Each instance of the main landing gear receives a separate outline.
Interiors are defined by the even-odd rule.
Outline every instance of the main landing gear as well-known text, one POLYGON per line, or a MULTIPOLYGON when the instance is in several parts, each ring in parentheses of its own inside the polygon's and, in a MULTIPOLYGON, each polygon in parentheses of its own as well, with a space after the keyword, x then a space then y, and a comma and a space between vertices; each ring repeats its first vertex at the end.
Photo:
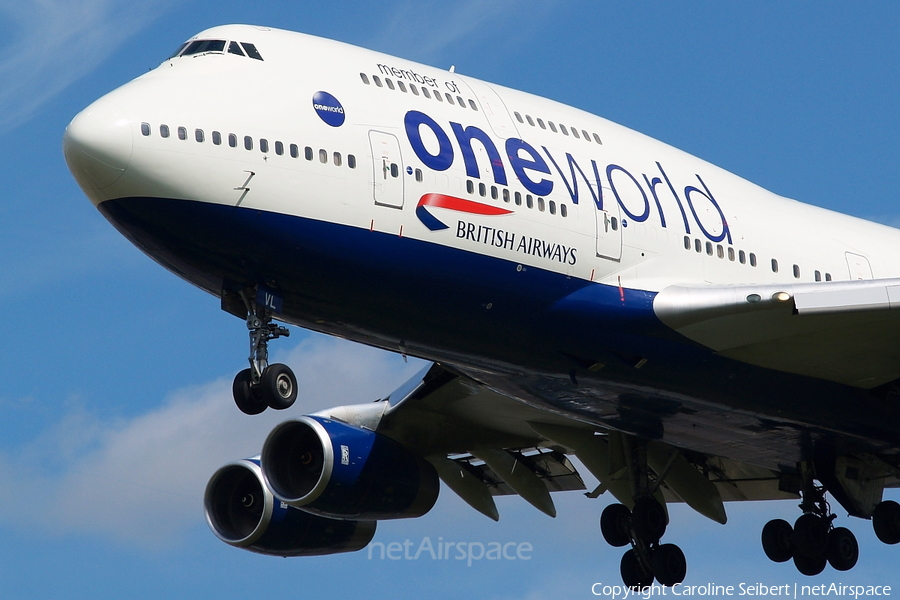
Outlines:
POLYGON ((239 409, 247 415, 258 415, 268 408, 279 410, 288 409, 297 398, 297 381, 291 369, 282 363, 268 364, 268 342, 283 336, 287 337, 290 333, 288 329, 273 323, 270 312, 255 302, 248 302, 248 315, 246 321, 250 339, 250 367, 239 372, 234 379, 232 391, 235 402, 239 409))
POLYGON ((672 586, 680 583, 685 579, 687 567, 685 556, 676 544, 659 544, 668 523, 664 509, 654 497, 644 497, 635 502, 634 509, 630 510, 623 504, 612 504, 606 507, 601 515, 600 522, 601 533, 606 541, 614 547, 623 547, 630 544, 631 548, 623 555, 620 565, 620 573, 625 585, 633 589, 642 589, 653 584, 654 578, 663 586, 672 586))
MULTIPOLYGON (((837 571, 848 571, 856 565, 859 557, 859 548, 855 536, 848 528, 833 526, 835 517, 825 499, 826 488, 813 482, 812 468, 806 464, 801 464, 802 485, 800 489, 802 500, 800 507, 803 513, 792 526, 786 521, 779 519, 769 521, 762 530, 761 542, 766 556, 774 562, 785 562, 792 560, 799 573, 810 576, 820 574, 828 564, 837 571)), ((870 514, 876 536, 883 542, 889 544, 900 544, 900 504, 893 501, 878 501, 882 492, 879 486, 876 498, 865 508, 859 508, 854 515, 867 518, 870 514)), ((857 500, 864 498, 874 490, 864 489, 865 494, 857 494, 857 500)), ((849 486, 845 486, 842 492, 846 495, 849 486)), ((861 502, 856 502, 857 507, 866 506, 861 502)))
POLYGON ((657 481, 651 481, 647 460, 647 446, 642 441, 623 438, 623 449, 627 472, 631 482, 634 501, 632 509, 617 503, 608 505, 601 514, 600 521, 601 533, 607 543, 614 547, 632 546, 622 557, 620 565, 620 574, 626 586, 639 590, 653 584, 654 578, 663 586, 672 586, 683 582, 687 569, 685 556, 677 545, 659 543, 669 523, 665 507, 658 500, 658 487, 665 475, 657 473, 657 481))
POLYGON ((843 527, 834 527, 833 522, 836 517, 831 511, 824 495, 824 487, 811 484, 804 485, 803 500, 800 506, 804 513, 795 521, 793 528, 787 521, 779 519, 769 521, 763 529, 761 538, 764 551, 767 557, 774 562, 786 562, 792 559, 796 568, 801 574, 812 576, 821 573, 829 563, 837 571, 848 571, 856 565, 859 555, 859 548, 855 537, 851 531, 843 527))

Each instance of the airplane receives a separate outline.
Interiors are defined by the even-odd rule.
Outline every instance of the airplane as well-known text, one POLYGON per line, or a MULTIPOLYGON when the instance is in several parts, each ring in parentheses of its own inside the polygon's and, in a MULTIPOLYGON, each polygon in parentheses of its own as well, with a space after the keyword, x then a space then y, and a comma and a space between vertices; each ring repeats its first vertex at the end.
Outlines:
POLYGON ((421 517, 434 505, 442 483, 484 516, 499 519, 495 496, 516 494, 545 514, 556 516, 551 492, 582 490, 592 499, 608 492, 615 498, 600 514, 600 535, 613 547, 624 548, 619 570, 627 586, 679 585, 688 571, 683 550, 664 538, 671 503, 682 502, 716 523, 727 523, 727 501, 798 499, 800 513, 794 524, 774 518, 761 530, 762 551, 774 562, 791 562, 803 575, 853 568, 860 554, 853 532, 836 524, 829 498, 854 517, 871 520, 877 537, 886 544, 900 543, 900 504, 883 498, 884 489, 900 486, 900 318, 900 231, 780 197, 696 157, 580 109, 456 73, 319 37, 258 26, 227 25, 200 32, 154 69, 88 105, 67 127, 63 142, 66 163, 85 194, 112 225, 157 263, 221 300, 221 308, 246 322, 250 341, 249 365, 234 378, 234 401, 249 415, 292 406, 300 388, 290 367, 268 361, 268 344, 296 326, 430 361, 423 371, 379 401, 333 408, 286 421, 271 431, 258 456, 228 464, 214 474, 205 492, 206 521, 222 542, 277 557, 358 551, 372 541, 378 520, 421 517), (600 482, 588 491, 572 455, 600 482))

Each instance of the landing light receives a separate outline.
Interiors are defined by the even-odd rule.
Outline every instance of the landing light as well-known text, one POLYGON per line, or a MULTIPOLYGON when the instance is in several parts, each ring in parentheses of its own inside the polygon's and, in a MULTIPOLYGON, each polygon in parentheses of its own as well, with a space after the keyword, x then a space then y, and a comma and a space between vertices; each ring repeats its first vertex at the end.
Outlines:
POLYGON ((791 299, 791 295, 787 292, 782 291, 775 293, 772 297, 773 301, 780 302, 786 302, 791 299))

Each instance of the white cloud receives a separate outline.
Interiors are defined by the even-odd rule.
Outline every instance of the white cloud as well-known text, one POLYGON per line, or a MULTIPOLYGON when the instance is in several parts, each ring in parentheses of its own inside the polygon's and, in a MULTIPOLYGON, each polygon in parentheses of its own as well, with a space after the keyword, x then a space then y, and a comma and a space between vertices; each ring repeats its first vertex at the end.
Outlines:
POLYGON ((0 504, 6 508, 0 517, 19 527, 59 533, 99 534, 144 547, 165 547, 177 542, 183 533, 202 521, 202 495, 207 481, 216 469, 228 462, 258 454, 266 435, 278 422, 334 405, 361 403, 385 396, 422 366, 419 362, 403 363, 399 356, 331 338, 313 335, 279 359, 293 367, 302 390, 295 406, 285 412, 268 411, 254 418, 241 414, 232 402, 230 377, 172 393, 161 408, 133 419, 109 423, 75 409, 16 456, 0 457, 0 504))
POLYGON ((0 5, 0 21, 5 23, 3 40, 7 43, 0 50, 0 111, 0 133, 24 123, 45 103, 78 79, 96 68, 125 41, 162 12, 171 0, 153 0, 137 3, 114 0, 31 0, 27 2, 6 2, 0 5))

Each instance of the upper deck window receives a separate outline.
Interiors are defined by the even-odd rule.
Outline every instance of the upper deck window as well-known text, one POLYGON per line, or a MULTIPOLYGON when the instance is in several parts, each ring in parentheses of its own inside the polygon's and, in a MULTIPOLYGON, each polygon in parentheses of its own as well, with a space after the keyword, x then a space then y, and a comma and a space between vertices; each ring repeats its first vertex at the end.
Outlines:
POLYGON ((224 40, 196 40, 188 44, 180 56, 186 56, 209 52, 224 52, 226 41, 224 40))

